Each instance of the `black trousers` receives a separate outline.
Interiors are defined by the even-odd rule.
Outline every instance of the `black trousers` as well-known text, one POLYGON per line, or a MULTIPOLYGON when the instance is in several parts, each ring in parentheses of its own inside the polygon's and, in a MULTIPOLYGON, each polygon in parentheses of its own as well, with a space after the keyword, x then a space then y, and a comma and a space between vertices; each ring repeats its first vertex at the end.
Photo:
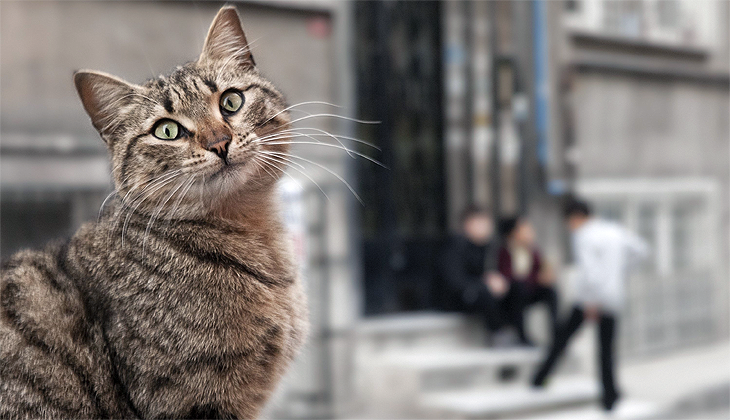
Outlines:
POLYGON ((555 337, 557 330, 557 324, 558 302, 557 294, 553 288, 540 285, 529 285, 522 282, 512 282, 509 291, 505 296, 503 305, 507 322, 515 327, 522 342, 526 342, 530 341, 526 336, 524 322, 524 315, 527 308, 531 305, 538 303, 544 303, 548 306, 551 318, 551 337, 555 337))
POLYGON ((482 319, 487 329, 492 332, 497 331, 507 323, 508 319, 506 315, 505 304, 504 300, 497 298, 491 294, 487 288, 483 287, 478 290, 475 295, 464 300, 463 307, 463 311, 477 316, 482 319))
MULTIPOLYGON (((618 392, 615 385, 614 374, 614 339, 616 328, 616 317, 607 313, 601 313, 598 323, 599 347, 604 404, 611 406, 618 396, 618 392)), ((533 381, 535 386, 542 386, 558 360, 563 353, 570 339, 583 323, 584 319, 584 310, 580 307, 575 305, 567 322, 559 327, 552 346, 547 357, 538 369, 533 381)))
POLYGON ((492 295, 486 287, 482 288, 464 304, 464 311, 478 316, 482 318, 488 330, 494 332, 506 326, 511 325, 515 327, 522 341, 527 341, 524 326, 524 312, 528 306, 538 303, 546 303, 549 308, 553 327, 552 336, 554 337, 556 330, 556 323, 558 307, 557 294, 553 288, 536 285, 531 287, 520 283, 512 283, 509 290, 505 296, 499 298, 492 295))

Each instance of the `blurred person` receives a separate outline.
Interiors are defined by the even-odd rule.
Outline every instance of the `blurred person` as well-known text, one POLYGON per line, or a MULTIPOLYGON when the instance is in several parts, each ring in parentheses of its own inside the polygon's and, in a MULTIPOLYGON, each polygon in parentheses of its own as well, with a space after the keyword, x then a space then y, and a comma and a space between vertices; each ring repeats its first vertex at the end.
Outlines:
POLYGON ((496 260, 497 244, 493 238, 494 226, 491 214, 485 209, 475 206, 469 206, 461 215, 461 233, 450 238, 443 249, 439 264, 440 275, 446 287, 445 294, 448 309, 476 315, 481 318, 490 332, 490 338, 493 343, 498 345, 506 339, 497 332, 507 323, 503 306, 504 297, 509 289, 506 279, 498 273, 496 260))
POLYGON ((602 383, 603 387, 602 403, 605 410, 611 410, 620 396, 615 384, 614 373, 614 338, 617 324, 625 296, 625 280, 628 269, 638 260, 645 258, 648 253, 648 246, 640 237, 617 224, 593 217, 590 205, 581 201, 573 201, 566 206, 565 213, 566 221, 572 236, 573 250, 578 272, 575 285, 576 303, 569 318, 559 329, 548 355, 537 371, 533 379, 533 386, 542 387, 556 362, 563 352, 569 340, 585 320, 598 323, 598 333, 602 383))
POLYGON ((505 241, 498 253, 498 270, 509 282, 509 290, 505 297, 505 303, 509 316, 509 321, 516 330, 520 343, 531 347, 533 343, 526 335, 524 325, 524 312, 530 306, 537 303, 545 303, 548 307, 550 313, 551 327, 551 338, 554 337, 558 306, 558 299, 554 287, 554 277, 549 265, 543 259, 535 243, 535 233, 532 224, 526 219, 522 217, 513 217, 500 222, 500 232, 505 241))

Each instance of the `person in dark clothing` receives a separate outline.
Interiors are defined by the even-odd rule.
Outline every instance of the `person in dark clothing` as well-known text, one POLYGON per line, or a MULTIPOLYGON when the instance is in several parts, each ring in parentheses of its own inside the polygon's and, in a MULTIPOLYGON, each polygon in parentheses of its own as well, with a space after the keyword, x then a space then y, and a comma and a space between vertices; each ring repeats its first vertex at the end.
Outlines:
POLYGON ((548 265, 544 262, 538 249, 535 244, 535 237, 534 230, 529 221, 523 218, 509 218, 500 223, 501 234, 505 239, 504 244, 500 249, 498 255, 498 270, 509 283, 509 291, 505 297, 505 304, 508 313, 509 321, 517 331, 520 342, 525 345, 533 345, 531 340, 526 336, 524 325, 524 314, 527 307, 537 303, 545 303, 549 308, 551 320, 551 337, 554 337, 558 308, 558 301, 557 294, 553 286, 554 278, 548 265))
POLYGON ((462 234, 450 238, 444 246, 438 266, 441 278, 444 283, 448 309, 478 315, 483 320, 490 331, 495 332, 505 325, 503 298, 507 290, 506 280, 497 272, 496 259, 496 245, 493 240, 493 223, 490 213, 478 207, 469 207, 462 215, 461 222, 462 234))

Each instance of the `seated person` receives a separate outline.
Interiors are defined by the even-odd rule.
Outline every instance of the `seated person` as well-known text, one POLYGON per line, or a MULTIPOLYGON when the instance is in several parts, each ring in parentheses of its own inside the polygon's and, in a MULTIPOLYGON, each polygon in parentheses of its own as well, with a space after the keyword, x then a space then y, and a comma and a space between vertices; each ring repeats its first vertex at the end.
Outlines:
POLYGON ((447 301, 447 309, 478 315, 485 323, 488 330, 495 332, 505 325, 504 309, 502 299, 507 291, 507 281, 497 272, 496 257, 497 246, 492 238, 494 228, 491 214, 484 209, 472 205, 463 212, 461 220, 461 233, 449 239, 442 251, 438 267, 440 277, 445 287, 443 299, 447 301))
POLYGON ((553 287, 554 277, 549 266, 542 258, 536 246, 534 229, 528 220, 520 217, 504 220, 500 225, 501 234, 505 240, 498 254, 498 269, 502 276, 508 280, 509 290, 505 297, 505 306, 509 323, 516 328, 520 342, 525 345, 532 345, 531 340, 526 336, 524 325, 524 312, 529 305, 542 302, 547 304, 550 312, 552 329, 550 337, 554 337, 558 306, 557 295, 553 287))

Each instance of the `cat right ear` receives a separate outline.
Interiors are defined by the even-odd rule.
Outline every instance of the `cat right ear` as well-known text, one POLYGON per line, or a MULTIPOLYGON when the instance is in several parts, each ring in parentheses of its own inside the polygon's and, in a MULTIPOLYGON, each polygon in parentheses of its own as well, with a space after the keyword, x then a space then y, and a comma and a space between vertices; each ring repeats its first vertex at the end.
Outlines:
POLYGON ((255 66, 255 62, 252 55, 250 48, 245 36, 236 8, 232 6, 224 6, 219 10, 210 27, 204 45, 203 51, 200 57, 199 61, 225 61, 234 60, 243 66, 255 66))
POLYGON ((93 125, 106 142, 106 136, 114 129, 117 114, 122 106, 129 102, 135 91, 134 86, 114 76, 99 72, 82 70, 74 73, 74 82, 84 108, 91 119, 93 125))

